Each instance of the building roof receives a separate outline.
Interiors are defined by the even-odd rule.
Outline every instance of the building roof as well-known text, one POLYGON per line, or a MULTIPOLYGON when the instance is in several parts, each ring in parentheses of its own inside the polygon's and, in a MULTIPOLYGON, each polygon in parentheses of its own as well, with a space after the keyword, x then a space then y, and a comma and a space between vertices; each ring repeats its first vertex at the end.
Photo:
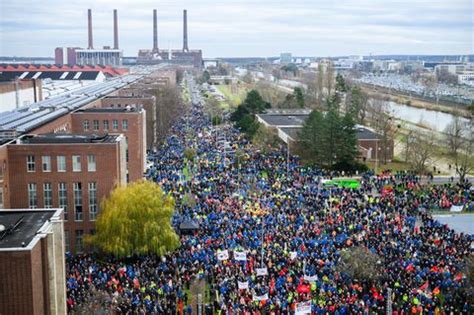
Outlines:
POLYGON ((112 107, 92 108, 82 109, 75 112, 76 113, 136 113, 138 112, 142 109, 135 106, 125 106, 123 107, 112 107))
POLYGON ((60 212, 63 210, 53 209, 40 209, 36 210, 0 210, 0 249, 23 248, 28 246, 33 240, 37 234, 43 228, 44 224, 53 218, 53 216, 59 218, 60 212))
POLYGON ((75 110, 79 109, 88 104, 130 84, 141 78, 141 75, 128 75, 120 77, 114 78, 104 82, 78 89, 38 102, 7 112, 0 113, 0 135, 6 133, 11 134, 12 132, 18 135, 31 131, 55 119, 75 110))
MULTIPOLYGON (((372 140, 379 139, 382 137, 369 128, 363 126, 357 125, 355 126, 357 132, 356 135, 357 140, 372 140)), ((299 134, 302 130, 302 126, 297 126, 293 127, 283 127, 277 128, 287 135, 293 140, 297 140, 299 136, 299 134)))
POLYGON ((130 71, 125 68, 116 68, 111 66, 95 65, 67 65, 33 64, 0 64, 0 72, 17 71, 17 72, 34 71, 50 72, 57 71, 80 71, 84 72, 89 71, 100 71, 108 74, 112 76, 118 76, 126 74, 130 71))
POLYGON ((70 134, 43 134, 41 135, 27 135, 20 138, 20 144, 80 144, 103 143, 112 143, 116 142, 120 135, 108 135, 100 136, 96 135, 70 134))
POLYGON ((262 120, 269 125, 276 127, 283 126, 302 126, 307 118, 308 116, 307 114, 301 115, 287 115, 267 114, 259 114, 258 117, 262 120))
POLYGON ((101 76, 102 72, 100 71, 42 71, 0 71, 0 81, 12 81, 18 79, 40 79, 63 80, 97 80, 101 76))

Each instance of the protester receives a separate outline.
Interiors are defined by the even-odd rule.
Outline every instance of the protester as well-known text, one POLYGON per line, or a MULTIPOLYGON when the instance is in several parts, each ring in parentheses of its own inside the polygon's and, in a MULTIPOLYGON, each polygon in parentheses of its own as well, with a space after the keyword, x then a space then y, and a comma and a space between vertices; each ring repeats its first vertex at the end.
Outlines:
POLYGON ((457 233, 433 219, 427 210, 435 207, 448 207, 453 204, 472 204, 474 197, 469 184, 432 186, 421 184, 417 175, 384 173, 380 176, 363 175, 359 190, 322 186, 322 179, 329 174, 315 168, 302 166, 296 156, 287 161, 286 152, 280 151, 258 152, 239 131, 230 125, 212 126, 201 105, 194 104, 190 112, 173 127, 169 136, 158 151, 150 154, 148 159, 154 164, 147 172, 147 178, 158 183, 177 200, 177 210, 172 222, 177 230, 181 222, 192 220, 199 224, 199 230, 189 235, 181 235, 181 248, 163 257, 145 256, 123 259, 105 259, 90 255, 70 256, 67 261, 67 301, 69 310, 74 310, 100 292, 106 296, 102 304, 122 314, 190 314, 193 310, 188 294, 195 279, 204 279, 210 288, 214 302, 211 306, 215 314, 292 314, 298 302, 311 301, 312 314, 385 314, 388 288, 392 290, 393 314, 472 314, 466 294, 462 289, 466 280, 462 270, 465 258, 472 253, 473 236, 457 233), (336 268, 341 258, 341 250, 362 245, 379 257, 383 273, 378 280, 355 279, 336 268), (183 153, 186 148, 196 149, 195 161, 185 161, 183 153), (184 202, 190 195, 194 203, 184 202))

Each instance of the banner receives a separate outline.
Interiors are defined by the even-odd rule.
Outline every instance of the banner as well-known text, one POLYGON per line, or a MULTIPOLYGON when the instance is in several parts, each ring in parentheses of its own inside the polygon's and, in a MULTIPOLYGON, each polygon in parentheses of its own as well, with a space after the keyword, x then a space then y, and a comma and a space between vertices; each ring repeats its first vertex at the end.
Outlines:
POLYGON ((304 315, 311 314, 311 301, 307 301, 305 302, 301 302, 296 304, 295 313, 295 315, 304 315))
POLYGON ((452 205, 450 209, 450 212, 462 212, 463 209, 463 205, 458 206, 452 205))
POLYGON ((217 253, 217 259, 221 261, 223 260, 227 260, 229 259, 229 255, 228 250, 224 250, 217 253))
POLYGON ((318 276, 317 275, 311 276, 309 276, 305 275, 304 277, 304 281, 305 280, 311 283, 316 282, 318 280, 318 276))
POLYGON ((234 259, 238 261, 245 261, 247 260, 246 256, 246 252, 242 252, 234 251, 234 259))
POLYGON ((265 294, 260 296, 255 296, 254 294, 253 298, 253 301, 263 301, 268 300, 268 293, 265 294))
POLYGON ((290 252, 290 259, 293 260, 297 257, 297 253, 295 250, 294 252, 290 252))
POLYGON ((268 271, 267 268, 256 268, 257 277, 258 276, 263 276, 268 275, 268 271))
POLYGON ((242 282, 238 281, 238 289, 243 290, 247 290, 249 288, 249 284, 248 281, 244 282, 242 282))

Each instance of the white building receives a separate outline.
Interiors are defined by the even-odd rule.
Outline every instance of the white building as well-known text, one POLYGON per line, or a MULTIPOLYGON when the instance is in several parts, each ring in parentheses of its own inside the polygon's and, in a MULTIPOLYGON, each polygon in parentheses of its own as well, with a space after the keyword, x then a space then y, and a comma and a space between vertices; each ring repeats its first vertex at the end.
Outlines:
POLYGON ((76 63, 79 65, 101 65, 122 66, 122 60, 123 54, 122 50, 114 49, 76 49, 76 63))

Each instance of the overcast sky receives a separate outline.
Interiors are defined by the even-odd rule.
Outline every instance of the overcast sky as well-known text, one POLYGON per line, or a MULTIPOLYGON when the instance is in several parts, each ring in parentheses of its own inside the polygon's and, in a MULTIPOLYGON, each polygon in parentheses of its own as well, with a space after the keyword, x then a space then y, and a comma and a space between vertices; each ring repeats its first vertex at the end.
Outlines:
POLYGON ((152 9, 158 9, 158 32, 160 48, 182 48, 182 9, 188 9, 189 49, 202 49, 205 57, 275 56, 287 51, 295 55, 314 56, 331 56, 357 54, 472 54, 474 50, 473 11, 473 0, 282 0, 156 0, 152 1, 128 0, 42 0, 35 1, 13 0, 0 0, 0 56, 54 56, 54 47, 63 46, 87 47, 87 8, 93 8, 94 47, 113 45, 113 9, 118 9, 120 46, 126 56, 136 56, 139 48, 152 48, 152 9))

